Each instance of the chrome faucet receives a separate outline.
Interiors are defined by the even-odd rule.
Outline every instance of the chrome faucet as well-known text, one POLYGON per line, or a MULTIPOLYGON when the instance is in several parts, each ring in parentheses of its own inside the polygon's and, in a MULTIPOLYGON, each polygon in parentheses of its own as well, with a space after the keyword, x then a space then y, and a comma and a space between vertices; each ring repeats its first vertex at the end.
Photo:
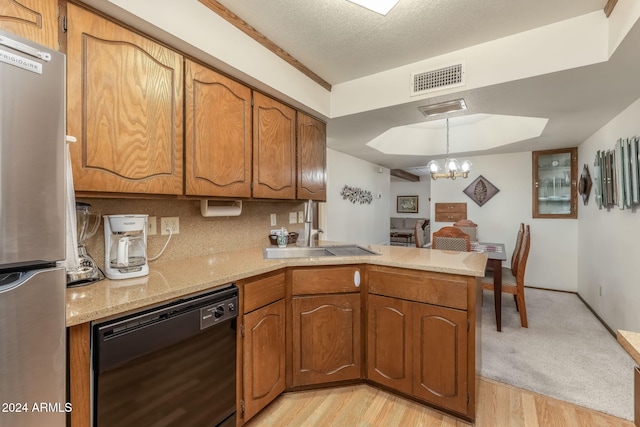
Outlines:
POLYGON ((314 241, 314 237, 323 232, 323 229, 313 229, 313 200, 310 199, 304 206, 304 222, 305 226, 304 233, 304 244, 308 247, 315 246, 314 241))

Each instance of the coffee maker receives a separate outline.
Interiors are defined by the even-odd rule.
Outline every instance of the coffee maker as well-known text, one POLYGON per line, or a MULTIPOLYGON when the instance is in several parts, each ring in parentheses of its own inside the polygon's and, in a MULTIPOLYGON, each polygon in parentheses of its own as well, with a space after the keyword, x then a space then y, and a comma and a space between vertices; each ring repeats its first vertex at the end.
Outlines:
POLYGON ((149 271, 147 260, 147 237, 148 215, 104 215, 105 248, 105 275, 110 279, 126 279, 148 275, 149 271))
POLYGON ((91 283, 97 281, 102 280, 104 277, 95 261, 89 254, 86 248, 86 241, 95 234, 99 226, 101 218, 97 212, 91 211, 91 205, 83 202, 76 202, 76 208, 75 213, 76 219, 77 247, 78 253, 77 268, 72 269, 67 271, 67 287, 73 287, 91 283))

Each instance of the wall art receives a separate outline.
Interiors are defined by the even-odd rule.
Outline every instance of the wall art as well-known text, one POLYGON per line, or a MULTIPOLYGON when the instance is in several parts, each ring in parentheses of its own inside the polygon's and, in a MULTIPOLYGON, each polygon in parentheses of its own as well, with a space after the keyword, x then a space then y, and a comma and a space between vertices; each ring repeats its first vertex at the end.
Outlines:
POLYGON ((418 200, 418 196, 397 196, 397 213, 419 213, 418 200))
POLYGON ((584 206, 586 205, 589 198, 592 185, 592 181, 587 164, 584 164, 583 170, 579 179, 578 184, 578 192, 582 197, 584 206))
POLYGON ((344 200, 348 200, 352 203, 367 204, 371 204, 373 198, 371 192, 367 190, 363 190, 356 187, 352 187, 345 185, 340 193, 344 200))
POLYGON ((482 206, 496 194, 501 190, 497 188, 485 178, 481 175, 473 181, 463 192, 480 206, 482 206))

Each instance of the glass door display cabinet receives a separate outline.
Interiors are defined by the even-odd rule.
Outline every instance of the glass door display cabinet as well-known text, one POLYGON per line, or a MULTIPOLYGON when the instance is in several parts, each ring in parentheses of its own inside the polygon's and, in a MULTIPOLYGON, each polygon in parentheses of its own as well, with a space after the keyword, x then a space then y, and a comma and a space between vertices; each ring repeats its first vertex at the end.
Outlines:
POLYGON ((577 218, 577 148, 562 149, 533 152, 533 192, 532 196, 533 218, 568 218, 573 219, 577 218))

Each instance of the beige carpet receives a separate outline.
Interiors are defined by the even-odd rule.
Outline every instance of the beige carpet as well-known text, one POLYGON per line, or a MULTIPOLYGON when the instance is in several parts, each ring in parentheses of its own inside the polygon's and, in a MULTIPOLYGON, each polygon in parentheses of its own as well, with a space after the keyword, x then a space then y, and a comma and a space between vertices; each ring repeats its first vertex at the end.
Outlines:
POLYGON ((492 291, 484 291, 482 322, 482 376, 613 415, 624 419, 633 420, 633 375, 634 361, 578 297, 574 294, 527 288, 525 291, 529 328, 522 328, 512 295, 503 294, 502 332, 496 332, 492 291))

